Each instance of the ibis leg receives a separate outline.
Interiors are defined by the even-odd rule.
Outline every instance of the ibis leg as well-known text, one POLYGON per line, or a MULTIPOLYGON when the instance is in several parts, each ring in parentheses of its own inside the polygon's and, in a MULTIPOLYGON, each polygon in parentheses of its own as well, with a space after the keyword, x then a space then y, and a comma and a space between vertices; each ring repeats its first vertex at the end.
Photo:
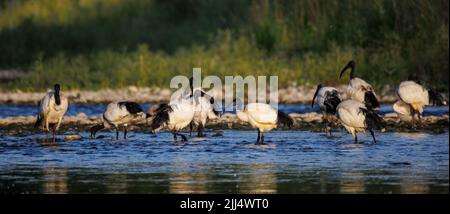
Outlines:
POLYGON ((127 139, 127 126, 124 126, 124 139, 127 139))
POLYGON ((172 132, 174 141, 178 141, 177 140, 176 130, 174 129, 172 129, 171 134, 172 132))
POLYGON ((377 143, 374 132, 371 128, 370 132, 373 138, 373 142, 376 143, 377 143))
POLYGON ((198 128, 198 131, 197 136, 200 137, 204 137, 203 131, 204 127, 202 123, 201 122, 198 126, 197 130, 198 128))
POLYGON ((56 139, 56 135, 55 131, 56 133, 55 126, 53 126, 52 129, 52 135, 53 139, 52 137, 53 144, 54 143, 56 139))
POLYGON ((176 136, 180 136, 181 137, 183 142, 187 141, 187 137, 184 135, 174 130, 172 130, 172 134, 174 135, 174 139, 176 142, 176 136))
POLYGON ((356 131, 352 131, 352 135, 354 139, 354 143, 358 143, 358 139, 357 136, 356 131))
POLYGON ((259 144, 260 142, 260 131, 261 130, 257 129, 258 133, 257 140, 256 144, 259 144))

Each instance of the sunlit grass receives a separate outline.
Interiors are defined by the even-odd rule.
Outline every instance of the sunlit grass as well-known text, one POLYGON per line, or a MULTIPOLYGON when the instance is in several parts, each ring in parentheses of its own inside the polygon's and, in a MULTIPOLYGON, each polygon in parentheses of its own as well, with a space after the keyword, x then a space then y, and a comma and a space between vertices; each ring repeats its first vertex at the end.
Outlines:
POLYGON ((21 0, 1 2, 0 23, 0 69, 18 68, 27 72, 23 79, 12 82, 0 84, 1 89, 43 90, 56 81, 63 83, 68 88, 88 88, 121 87, 129 85, 167 87, 172 76, 181 74, 190 75, 193 67, 201 67, 204 75, 278 75, 281 87, 292 85, 315 85, 320 82, 333 85, 346 82, 348 77, 338 81, 338 72, 348 60, 353 59, 357 62, 357 74, 380 88, 384 85, 395 85, 415 72, 421 80, 444 91, 448 91, 448 0, 411 0, 407 1, 375 0, 362 1, 357 0, 328 1, 324 0, 250 1, 235 0, 223 1, 179 0, 173 1, 113 0, 63 0, 59 1, 41 0, 21 0))

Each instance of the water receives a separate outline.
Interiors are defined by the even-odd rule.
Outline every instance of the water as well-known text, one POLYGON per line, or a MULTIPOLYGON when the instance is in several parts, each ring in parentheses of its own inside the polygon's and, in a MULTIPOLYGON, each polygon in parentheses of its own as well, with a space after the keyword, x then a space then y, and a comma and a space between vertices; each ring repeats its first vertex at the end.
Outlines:
MULTIPOLYGON (((37 115, 38 109, 36 105, 25 104, 25 105, 4 104, 0 104, 0 117, 23 116, 28 116, 37 115)), ((101 114, 104 110, 106 108, 106 104, 70 104, 68 111, 65 115, 72 116, 76 115, 79 113, 84 113, 89 116, 97 116, 101 114)), ((318 106, 312 109, 310 105, 298 104, 280 104, 279 109, 287 113, 302 113, 319 112, 318 106)), ((424 116, 435 115, 441 115, 449 113, 449 106, 431 106, 426 108, 423 114, 424 116)), ((380 113, 384 114, 393 112, 392 105, 382 105, 380 109, 380 113)), ((142 105, 145 111, 153 104, 147 103, 142 105)))
POLYGON ((449 189, 449 132, 438 134, 416 133, 377 133, 378 144, 372 144, 370 135, 359 134, 362 144, 353 144, 350 136, 343 132, 337 132, 333 138, 326 137, 321 133, 305 131, 273 131, 266 134, 267 145, 261 146, 254 145, 256 138, 256 131, 223 130, 223 134, 215 136, 210 132, 205 140, 194 138, 185 143, 173 142, 171 134, 130 133, 128 140, 113 140, 114 133, 102 132, 104 139, 89 139, 86 133, 81 133, 86 140, 69 142, 59 142, 55 145, 47 143, 39 143, 34 139, 45 137, 39 134, 23 137, 4 136, 0 138, 0 193, 7 193, 448 193, 449 189))
MULTIPOLYGON (((60 135, 57 144, 39 143, 44 136, 39 134, 22 137, 12 136, 0 136, 0 193, 448 193, 449 179, 449 149, 448 132, 440 134, 418 133, 377 133, 378 144, 372 144, 370 135, 359 134, 363 144, 353 144, 350 136, 344 132, 335 133, 335 137, 329 138, 320 133, 305 131, 274 131, 266 134, 267 146, 255 146, 256 135, 255 131, 223 130, 223 134, 214 137, 211 131, 205 140, 193 139, 186 143, 173 143, 171 134, 130 133, 128 140, 113 140, 114 133, 102 132, 104 139, 89 139, 87 133, 81 133, 85 140, 69 142, 63 142, 60 135)), ((0 104, 0 117, 36 115, 37 111, 36 105, 11 105, 0 104)), ((86 105, 72 104, 66 115, 75 115, 82 112, 90 116, 98 116, 105 108, 105 104, 94 104, 86 105)), ((318 111, 317 107, 313 109, 308 105, 290 104, 278 106, 285 112, 305 113, 318 111)), ((423 115, 439 115, 448 114, 448 107, 427 107, 423 115)), ((392 112, 392 106, 382 105, 381 114, 392 112)), ((145 110, 152 104, 143 104, 145 110)))

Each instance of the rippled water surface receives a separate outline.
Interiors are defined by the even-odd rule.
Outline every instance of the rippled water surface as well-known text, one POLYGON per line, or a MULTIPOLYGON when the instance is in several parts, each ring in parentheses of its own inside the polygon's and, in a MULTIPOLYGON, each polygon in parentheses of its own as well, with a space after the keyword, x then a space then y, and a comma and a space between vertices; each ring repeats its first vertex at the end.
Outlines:
POLYGON ((343 132, 336 132, 332 138, 326 137, 321 133, 305 131, 275 131, 265 134, 268 145, 260 146, 254 145, 257 133, 252 131, 224 130, 207 133, 209 137, 205 139, 191 138, 188 143, 174 142, 170 133, 160 133, 156 135, 148 133, 130 133, 128 140, 113 140, 114 133, 103 132, 104 139, 89 139, 87 133, 82 133, 84 140, 68 142, 63 142, 60 138, 56 144, 38 142, 44 135, 35 135, 23 137, 0 136, 0 193, 7 193, 449 193, 449 149, 448 132, 440 134, 414 133, 377 133, 378 143, 372 145, 370 135, 360 134, 361 144, 353 144, 350 136, 343 132))
MULTIPOLYGON (((38 114, 38 109, 36 105, 32 105, 28 104, 24 105, 4 104, 0 104, 0 117, 23 116, 29 116, 38 114)), ((106 104, 70 104, 68 110, 69 111, 65 114, 71 116, 76 115, 79 113, 84 113, 89 116, 97 116, 101 114, 104 110, 106 108, 106 104)), ((290 113, 301 113, 318 112, 319 110, 317 106, 312 109, 310 105, 298 104, 280 104, 279 109, 285 112, 290 113)), ((423 114, 424 116, 433 115, 441 115, 449 113, 449 106, 431 106, 426 108, 423 114)), ((392 105, 382 105, 380 111, 382 114, 389 113, 393 112, 392 105)), ((153 104, 143 104, 142 107, 146 110, 153 104)))

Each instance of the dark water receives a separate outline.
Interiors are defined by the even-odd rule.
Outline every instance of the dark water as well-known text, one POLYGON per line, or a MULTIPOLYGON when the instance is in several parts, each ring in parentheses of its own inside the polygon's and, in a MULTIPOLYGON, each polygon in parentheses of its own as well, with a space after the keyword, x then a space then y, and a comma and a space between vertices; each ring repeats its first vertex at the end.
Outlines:
MULTIPOLYGON (((4 104, 0 104, 0 117, 19 116, 29 116, 38 114, 38 109, 36 105, 20 105, 4 104)), ((89 116, 97 116, 101 114, 104 110, 106 108, 106 104, 89 104, 85 105, 81 104, 71 104, 68 109, 66 115, 73 116, 79 113, 84 113, 89 116)), ((280 104, 279 109, 287 113, 300 113, 319 112, 318 106, 312 109, 310 105, 298 104, 280 104)), ((432 115, 441 115, 449 113, 449 106, 430 106, 425 108, 423 115, 425 116, 432 115)), ((381 114, 384 114, 393 112, 392 105, 382 105, 380 110, 381 114)), ((142 106, 145 110, 149 108, 152 104, 142 104, 142 106)))
POLYGON ((24 137, 0 137, 0 193, 6 193, 445 193, 449 193, 449 132, 440 134, 412 133, 377 133, 378 143, 372 145, 370 135, 359 134, 363 144, 353 144, 350 136, 343 132, 335 133, 335 138, 328 138, 319 133, 304 131, 274 131, 266 134, 267 146, 253 145, 257 134, 251 131, 224 130, 223 134, 213 137, 211 132, 206 140, 192 139, 186 143, 174 143, 170 134, 131 133, 128 140, 112 140, 114 133, 101 133, 106 139, 85 140, 69 142, 59 142, 55 145, 35 142, 35 138, 43 138, 42 134, 24 137))

